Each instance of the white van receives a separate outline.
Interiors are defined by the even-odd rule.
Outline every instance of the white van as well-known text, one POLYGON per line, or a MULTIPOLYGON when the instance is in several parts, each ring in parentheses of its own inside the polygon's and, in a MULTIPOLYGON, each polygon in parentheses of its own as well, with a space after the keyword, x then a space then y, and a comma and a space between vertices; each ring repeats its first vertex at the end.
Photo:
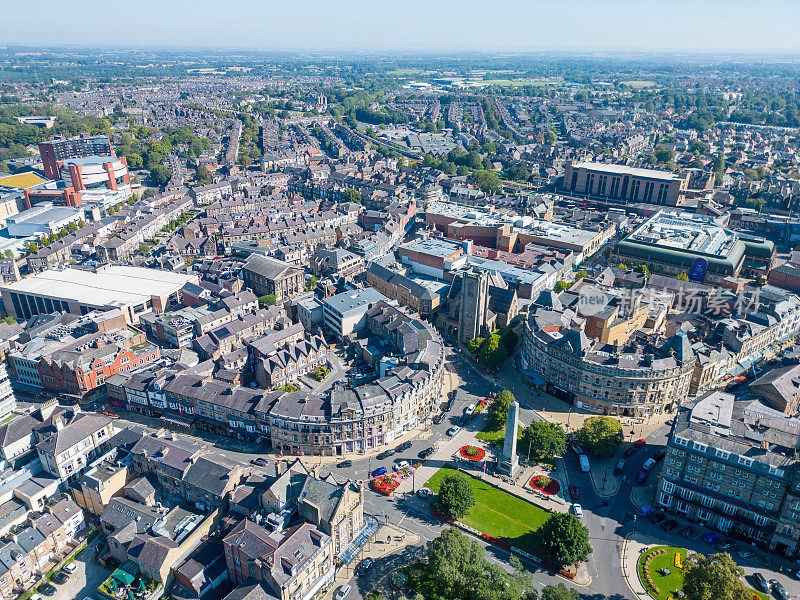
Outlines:
POLYGON ((351 586, 349 584, 345 584, 337 591, 336 596, 336 600, 342 600, 349 594, 351 590, 351 586))
POLYGON ((586 473, 590 472, 590 466, 588 458, 585 454, 580 454, 578 457, 580 465, 581 471, 586 473))

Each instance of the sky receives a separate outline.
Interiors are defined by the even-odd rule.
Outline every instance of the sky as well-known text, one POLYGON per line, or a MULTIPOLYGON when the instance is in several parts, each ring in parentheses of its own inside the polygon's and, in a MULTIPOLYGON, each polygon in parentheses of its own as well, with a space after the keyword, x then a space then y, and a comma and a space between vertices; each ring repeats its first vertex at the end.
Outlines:
POLYGON ((35 45, 93 47, 153 47, 238 48, 268 50, 374 50, 378 51, 493 50, 537 51, 542 50, 638 50, 675 51, 800 52, 800 0, 370 0, 36 0, 25 2, 17 1, 0 2, 0 45, 35 45))

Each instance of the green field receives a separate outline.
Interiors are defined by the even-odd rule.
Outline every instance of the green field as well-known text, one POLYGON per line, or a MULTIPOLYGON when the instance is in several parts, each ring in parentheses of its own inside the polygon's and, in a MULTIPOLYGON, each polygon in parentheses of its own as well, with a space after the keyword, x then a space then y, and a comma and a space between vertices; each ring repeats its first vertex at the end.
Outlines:
MULTIPOLYGON (((675 598, 675 591, 683 588, 683 570, 674 566, 674 557, 676 552, 680 552, 683 562, 687 560, 687 549, 675 547, 667 547, 667 553, 653 559, 650 565, 651 575, 654 583, 659 589, 661 593, 657 594, 646 585, 644 573, 644 562, 647 556, 665 546, 657 546, 642 554, 639 559, 637 568, 640 580, 647 589, 648 593, 657 600, 667 600, 667 598, 675 598), (664 576, 657 572, 666 566, 671 571, 670 575, 664 576)), ((762 600, 768 600, 768 596, 755 590, 749 590, 762 600)))
POLYGON ((550 513, 522 499, 494 487, 483 481, 449 468, 440 468, 425 485, 436 493, 441 482, 447 474, 465 478, 470 481, 475 492, 476 503, 465 517, 461 518, 461 522, 482 532, 507 542, 511 545, 533 554, 536 550, 535 531, 541 527, 549 517, 550 513))
POLYGON ((625 81, 620 83, 626 85, 635 89, 641 89, 649 87, 652 87, 656 85, 656 83, 652 81, 634 80, 625 81))

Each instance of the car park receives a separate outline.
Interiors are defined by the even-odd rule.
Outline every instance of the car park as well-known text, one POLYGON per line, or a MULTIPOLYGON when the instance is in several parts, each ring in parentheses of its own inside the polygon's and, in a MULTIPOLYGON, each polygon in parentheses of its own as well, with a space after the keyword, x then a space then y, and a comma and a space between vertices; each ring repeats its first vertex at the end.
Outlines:
POLYGON ((348 584, 344 584, 346 585, 341 586, 337 592, 335 596, 336 600, 344 600, 351 591, 351 586, 348 584))
POLYGON ((579 504, 573 504, 573 511, 576 517, 579 518, 583 518, 583 513, 582 506, 579 504))
POLYGON ((424 459, 431 455, 435 451, 433 447, 428 447, 420 452, 418 455, 419 458, 424 459))
POLYGON ((679 533, 683 537, 689 539, 687 538, 692 538, 696 533, 696 532, 695 528, 689 525, 687 525, 687 526, 681 529, 679 533))
POLYGON ((352 467, 352 463, 353 464, 351 460, 345 460, 338 463, 337 467, 340 468, 347 468, 352 467))
POLYGON ((410 466, 408 461, 404 460, 400 461, 400 462, 393 465, 392 468, 395 472, 399 471, 410 466))
POLYGON ((412 447, 412 442, 410 441, 406 441, 395 448, 396 452, 400 452, 408 449, 412 447))
POLYGON ((579 490, 576 485, 569 485, 569 494, 572 499, 578 499, 580 495, 579 490))
POLYGON ((380 467, 372 471, 371 476, 373 478, 381 476, 386 474, 388 472, 387 471, 386 467, 380 467))
POLYGON ((665 531, 670 531, 677 527, 679 525, 678 524, 675 520, 669 519, 665 521, 660 525, 661 529, 665 531))
POLYGON ((456 435, 460 430, 460 427, 456 426, 454 426, 447 430, 446 433, 447 436, 452 437, 456 435))
POLYGON ((713 532, 710 532, 702 536, 702 540, 706 543, 709 544, 713 544, 719 540, 720 539, 719 535, 713 532))

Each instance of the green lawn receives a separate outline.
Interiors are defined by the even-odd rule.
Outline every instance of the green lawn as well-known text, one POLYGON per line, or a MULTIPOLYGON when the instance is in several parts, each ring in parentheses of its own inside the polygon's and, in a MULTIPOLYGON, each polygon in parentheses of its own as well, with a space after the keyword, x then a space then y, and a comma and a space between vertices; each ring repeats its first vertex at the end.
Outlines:
MULTIPOLYGON (((651 575, 654 583, 659 589, 661 593, 657 594, 647 586, 644 573, 644 562, 647 556, 665 547, 658 546, 649 550, 640 556, 637 567, 640 580, 647 588, 648 593, 657 600, 663 600, 676 597, 674 592, 683 587, 683 570, 674 566, 675 553, 679 551, 684 564, 687 556, 687 549, 674 547, 667 547, 667 553, 654 558, 650 565, 651 575), (666 576, 661 575, 658 571, 667 566, 671 573, 666 576)), ((755 590, 749 589, 762 600, 769 600, 768 596, 755 590)))
POLYGON ((541 527, 549 517, 550 513, 522 499, 496 488, 481 480, 449 468, 440 468, 425 485, 436 493, 441 482, 447 474, 465 478, 470 481, 475 492, 476 503, 467 515, 460 519, 461 522, 489 535, 505 541, 511 545, 533 554, 536 550, 535 531, 541 527))
MULTIPOLYGON (((490 429, 488 423, 486 424, 482 430, 476 434, 476 438, 490 444, 494 442, 498 442, 498 445, 502 447, 505 436, 505 425, 498 430, 494 431, 490 429)), ((521 442, 524 429, 521 425, 518 428, 518 444, 521 442)))

